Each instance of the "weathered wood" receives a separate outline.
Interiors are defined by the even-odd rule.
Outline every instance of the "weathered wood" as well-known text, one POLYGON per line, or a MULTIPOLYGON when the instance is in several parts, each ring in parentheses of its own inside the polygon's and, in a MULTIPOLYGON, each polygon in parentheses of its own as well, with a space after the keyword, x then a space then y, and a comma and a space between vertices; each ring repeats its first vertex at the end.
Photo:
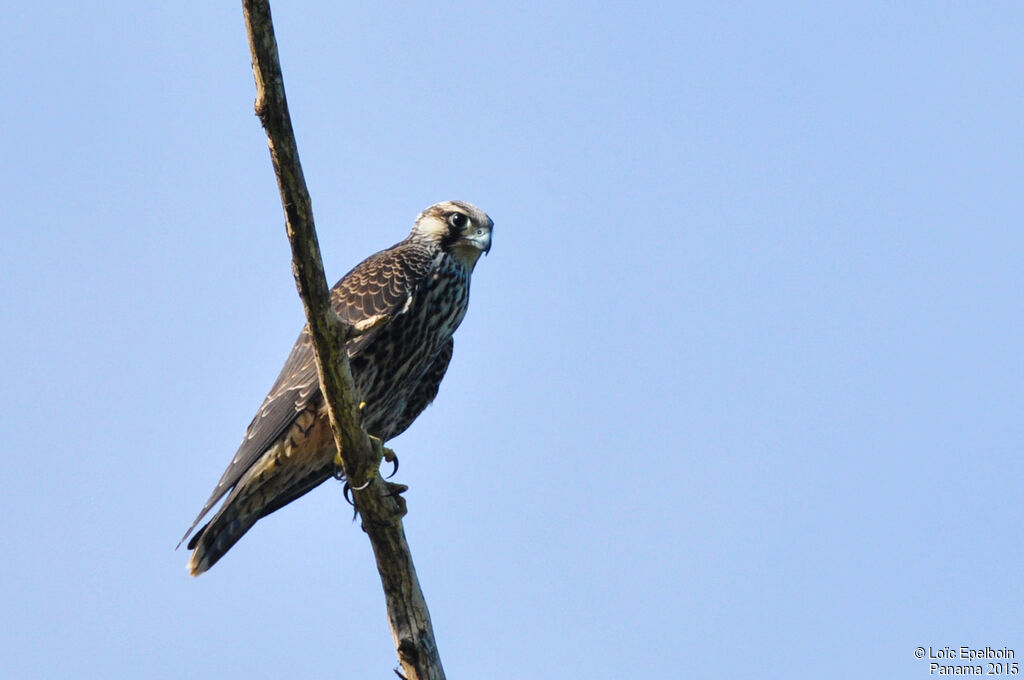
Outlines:
POLYGON ((345 347, 347 340, 387 320, 375 320, 358 329, 344 323, 332 308, 313 219, 310 197, 304 179, 288 110, 268 0, 243 0, 243 9, 247 28, 257 93, 255 110, 265 130, 285 214, 286 228, 293 255, 293 271, 307 317, 321 385, 344 472, 352 489, 353 499, 372 546, 383 585, 392 634, 404 676, 410 680, 442 680, 444 676, 426 604, 420 588, 401 520, 406 511, 404 499, 398 494, 405 488, 382 481, 378 474, 383 448, 361 429, 353 382, 345 347))

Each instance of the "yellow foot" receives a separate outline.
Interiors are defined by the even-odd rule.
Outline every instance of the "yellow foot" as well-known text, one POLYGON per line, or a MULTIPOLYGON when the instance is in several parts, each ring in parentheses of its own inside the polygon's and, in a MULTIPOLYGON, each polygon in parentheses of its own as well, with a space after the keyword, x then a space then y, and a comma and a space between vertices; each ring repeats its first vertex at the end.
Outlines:
POLYGON ((346 481, 346 476, 344 466, 344 462, 339 452, 336 451, 332 459, 333 469, 333 477, 340 481, 346 481))
POLYGON ((397 456, 393 450, 383 445, 383 441, 379 438, 372 435, 367 435, 370 441, 376 455, 391 463, 397 463, 397 456))
MULTIPOLYGON (((355 490, 360 490, 366 487, 375 475, 379 474, 379 463, 382 459, 387 461, 394 466, 392 472, 387 478, 394 476, 398 469, 398 458, 395 452, 391 449, 383 445, 383 441, 378 437, 371 435, 367 435, 374 453, 377 457, 377 462, 370 473, 365 484, 355 490)), ((344 466, 344 462, 339 452, 336 451, 333 457, 334 477, 340 480, 345 480, 344 466)))
POLYGON ((393 468, 392 472, 385 479, 389 479, 397 473, 399 466, 399 461, 396 453, 391 449, 384 446, 381 439, 372 435, 368 435, 373 446, 376 454, 382 457, 382 459, 392 464, 393 468))

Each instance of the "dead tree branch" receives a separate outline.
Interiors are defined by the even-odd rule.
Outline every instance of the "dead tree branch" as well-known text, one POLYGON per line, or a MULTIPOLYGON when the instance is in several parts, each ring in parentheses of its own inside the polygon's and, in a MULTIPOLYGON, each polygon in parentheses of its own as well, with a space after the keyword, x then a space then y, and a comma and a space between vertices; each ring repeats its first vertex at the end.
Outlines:
POLYGON ((358 408, 345 346, 347 341, 364 330, 344 323, 333 309, 315 231, 310 198, 304 179, 288 110, 268 0, 242 0, 257 92, 254 108, 266 132, 286 218, 286 228, 293 255, 293 271, 307 317, 320 380, 338 450, 364 530, 370 538, 385 594, 389 621, 402 670, 407 680, 441 680, 444 676, 425 600, 421 591, 401 521, 406 505, 398 493, 405 488, 382 481, 377 473, 383 450, 361 429, 358 408))

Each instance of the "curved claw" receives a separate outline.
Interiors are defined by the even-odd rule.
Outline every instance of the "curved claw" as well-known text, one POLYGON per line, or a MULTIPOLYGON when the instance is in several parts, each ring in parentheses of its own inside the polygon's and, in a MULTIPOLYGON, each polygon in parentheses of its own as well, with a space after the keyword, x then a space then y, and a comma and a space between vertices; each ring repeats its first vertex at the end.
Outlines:
POLYGON ((345 481, 343 487, 343 495, 345 499, 350 505, 353 509, 353 514, 352 521, 354 522, 358 515, 358 510, 351 495, 351 487, 347 481, 345 481))
POLYGON ((393 464, 393 471, 384 479, 389 479, 395 475, 399 468, 398 458, 393 450, 383 445, 383 440, 373 435, 368 435, 371 444, 383 460, 393 464))
POLYGON ((391 473, 384 479, 391 479, 398 472, 399 466, 399 460, 396 455, 392 455, 389 461, 393 464, 393 469, 391 473))
POLYGON ((332 476, 339 481, 345 481, 344 464, 339 452, 336 451, 333 458, 333 469, 332 476))

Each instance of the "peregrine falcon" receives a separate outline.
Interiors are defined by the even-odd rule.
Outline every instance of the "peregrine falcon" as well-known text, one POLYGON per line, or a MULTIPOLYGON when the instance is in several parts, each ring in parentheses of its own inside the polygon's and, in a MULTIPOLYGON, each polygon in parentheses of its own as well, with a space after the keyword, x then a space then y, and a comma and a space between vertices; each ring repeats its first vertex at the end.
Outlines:
MULTIPOLYGON (((403 432, 435 397, 453 353, 453 334, 467 311, 471 275, 480 255, 490 250, 493 221, 482 211, 467 202, 451 201, 433 205, 419 214, 407 239, 364 260, 341 279, 330 292, 333 304, 340 317, 353 325, 380 317, 384 323, 371 323, 368 331, 348 342, 347 348, 357 399, 363 403, 362 424, 367 433, 385 442, 403 432)), ((302 331, 278 377, 246 431, 242 442, 199 515, 182 538, 182 542, 221 498, 228 496, 219 510, 190 540, 187 547, 193 552, 187 567, 194 577, 208 570, 261 518, 291 502, 334 475, 336 449, 321 392, 308 327, 302 331)))

